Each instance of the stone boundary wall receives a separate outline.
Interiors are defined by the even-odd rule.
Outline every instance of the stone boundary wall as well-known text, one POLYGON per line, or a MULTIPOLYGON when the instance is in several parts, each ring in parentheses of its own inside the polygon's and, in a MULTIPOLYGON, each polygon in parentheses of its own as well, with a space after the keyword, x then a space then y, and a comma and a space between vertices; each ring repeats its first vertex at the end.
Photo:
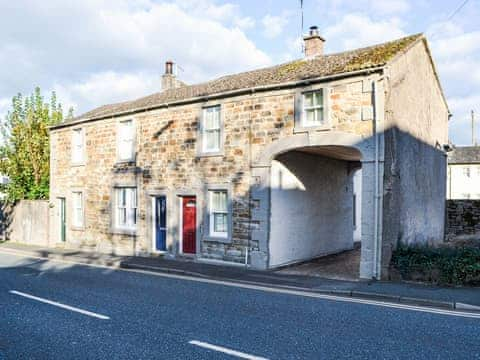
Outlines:
POLYGON ((480 200, 447 200, 446 213, 446 239, 448 240, 459 235, 469 235, 477 233, 480 233, 480 200))
POLYGON ((0 214, 2 235, 0 240, 8 240, 14 242, 33 245, 48 246, 49 242, 49 202, 45 200, 23 200, 13 205, 5 203, 1 205, 0 214))

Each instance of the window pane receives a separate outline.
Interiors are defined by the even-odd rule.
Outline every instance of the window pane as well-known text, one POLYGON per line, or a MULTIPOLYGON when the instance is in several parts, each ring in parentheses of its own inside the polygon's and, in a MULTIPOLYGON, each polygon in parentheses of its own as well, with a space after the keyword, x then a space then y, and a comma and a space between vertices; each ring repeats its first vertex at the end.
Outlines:
POLYGON ((126 225, 127 223, 127 210, 126 208, 122 208, 121 210, 120 208, 120 225, 126 225))
POLYGON ((118 153, 120 159, 129 159, 133 158, 134 152, 134 140, 135 136, 134 131, 133 122, 134 121, 130 120, 120 122, 118 132, 118 147, 119 145, 118 153))
POLYGON ((312 107, 314 105, 313 100, 313 94, 311 93, 306 93, 308 94, 304 94, 304 107, 312 107))
POLYGON ((205 132, 205 145, 204 149, 208 151, 209 150, 218 150, 220 146, 220 131, 218 130, 211 131, 212 130, 205 132))
POLYGON ((308 124, 313 124, 315 121, 315 110, 305 110, 305 122, 308 124))
POLYGON ((72 160, 75 162, 80 162, 83 158, 83 133, 82 129, 76 129, 73 131, 72 138, 72 160))
POLYGON ((206 108, 204 111, 204 129, 207 130, 219 129, 220 127, 220 107, 209 107, 211 108, 206 108))
POLYGON ((215 213, 214 216, 214 231, 217 232, 227 232, 227 214, 223 213, 215 213))
POLYGON ((315 106, 323 106, 323 91, 319 91, 314 93, 314 97, 315 101, 314 102, 315 106))
POLYGON ((130 195, 130 207, 135 208, 137 207, 137 202, 136 189, 134 188, 130 188, 129 190, 128 188, 130 195))
POLYGON ((214 212, 218 211, 219 212, 227 212, 227 195, 226 191, 215 191, 213 192, 212 193, 212 211, 214 212))
POLYGON ((323 121, 323 108, 319 109, 317 109, 315 113, 315 121, 319 124, 321 124, 323 121))

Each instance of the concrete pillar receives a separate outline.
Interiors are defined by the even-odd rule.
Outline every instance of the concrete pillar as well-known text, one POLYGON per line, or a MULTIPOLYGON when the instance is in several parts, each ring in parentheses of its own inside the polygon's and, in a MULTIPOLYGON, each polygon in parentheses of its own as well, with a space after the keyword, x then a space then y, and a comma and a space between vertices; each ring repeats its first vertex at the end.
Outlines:
POLYGON ((374 196, 375 190, 375 161, 369 161, 367 162, 362 162, 362 174, 361 217, 361 250, 360 273, 360 278, 365 279, 372 279, 375 274, 375 252, 374 248, 375 228, 375 200, 374 196))

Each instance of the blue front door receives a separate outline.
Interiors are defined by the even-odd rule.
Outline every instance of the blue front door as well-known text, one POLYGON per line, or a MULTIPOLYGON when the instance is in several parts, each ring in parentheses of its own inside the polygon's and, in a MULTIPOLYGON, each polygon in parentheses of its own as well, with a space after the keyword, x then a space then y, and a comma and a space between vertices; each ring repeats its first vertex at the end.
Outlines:
POLYGON ((167 217, 166 198, 165 196, 160 196, 155 198, 155 230, 156 251, 166 251, 166 234, 167 230, 166 221, 167 217))

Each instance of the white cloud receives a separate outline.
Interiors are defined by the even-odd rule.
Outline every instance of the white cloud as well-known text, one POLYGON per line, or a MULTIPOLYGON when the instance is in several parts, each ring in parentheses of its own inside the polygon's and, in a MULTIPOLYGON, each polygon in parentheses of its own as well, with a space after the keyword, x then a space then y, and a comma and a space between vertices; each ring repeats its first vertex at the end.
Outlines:
POLYGON ((271 39, 279 36, 283 32, 285 27, 288 23, 288 17, 286 13, 280 16, 275 16, 268 14, 263 17, 262 22, 263 27, 264 27, 263 31, 263 35, 267 38, 271 39))
POLYGON ((65 2, 61 0, 51 0, 46 3, 19 0, 8 4, 8 14, 0 24, 0 68, 10 70, 0 72, 0 98, 10 97, 19 91, 29 94, 35 85, 40 85, 45 92, 52 88, 63 89, 58 95, 60 99, 67 98, 78 105, 77 114, 93 107, 114 101, 127 100, 160 90, 160 78, 165 60, 172 59, 183 67, 182 79, 190 83, 206 80, 227 73, 246 70, 271 64, 270 58, 249 39, 242 29, 252 25, 251 21, 240 18, 238 6, 229 4, 218 5, 212 0, 180 1, 176 3, 163 3, 147 0, 87 0, 80 2, 65 2), (28 25, 18 26, 25 18, 29 19, 28 25))
POLYGON ((235 20, 234 21, 234 25, 235 25, 241 29, 245 30, 254 28, 255 26, 255 21, 253 18, 249 17, 244 17, 242 18, 238 18, 235 20))
POLYGON ((384 19, 376 21, 365 15, 357 14, 348 14, 342 17, 340 21, 325 29, 326 45, 329 49, 336 51, 351 49, 367 46, 401 37, 406 35, 402 28, 402 22, 396 18, 384 19))
POLYGON ((442 58, 449 58, 453 57, 457 58, 472 54, 480 51, 480 31, 475 31, 471 32, 463 33, 457 35, 438 38, 432 42, 434 47, 436 55, 442 58))
POLYGON ((402 15, 411 9, 410 1, 406 0, 354 0, 356 1, 348 0, 317 0, 317 8, 322 16, 327 16, 330 18, 335 18, 350 13, 367 13, 374 17, 377 16, 393 15, 397 16, 402 15))

